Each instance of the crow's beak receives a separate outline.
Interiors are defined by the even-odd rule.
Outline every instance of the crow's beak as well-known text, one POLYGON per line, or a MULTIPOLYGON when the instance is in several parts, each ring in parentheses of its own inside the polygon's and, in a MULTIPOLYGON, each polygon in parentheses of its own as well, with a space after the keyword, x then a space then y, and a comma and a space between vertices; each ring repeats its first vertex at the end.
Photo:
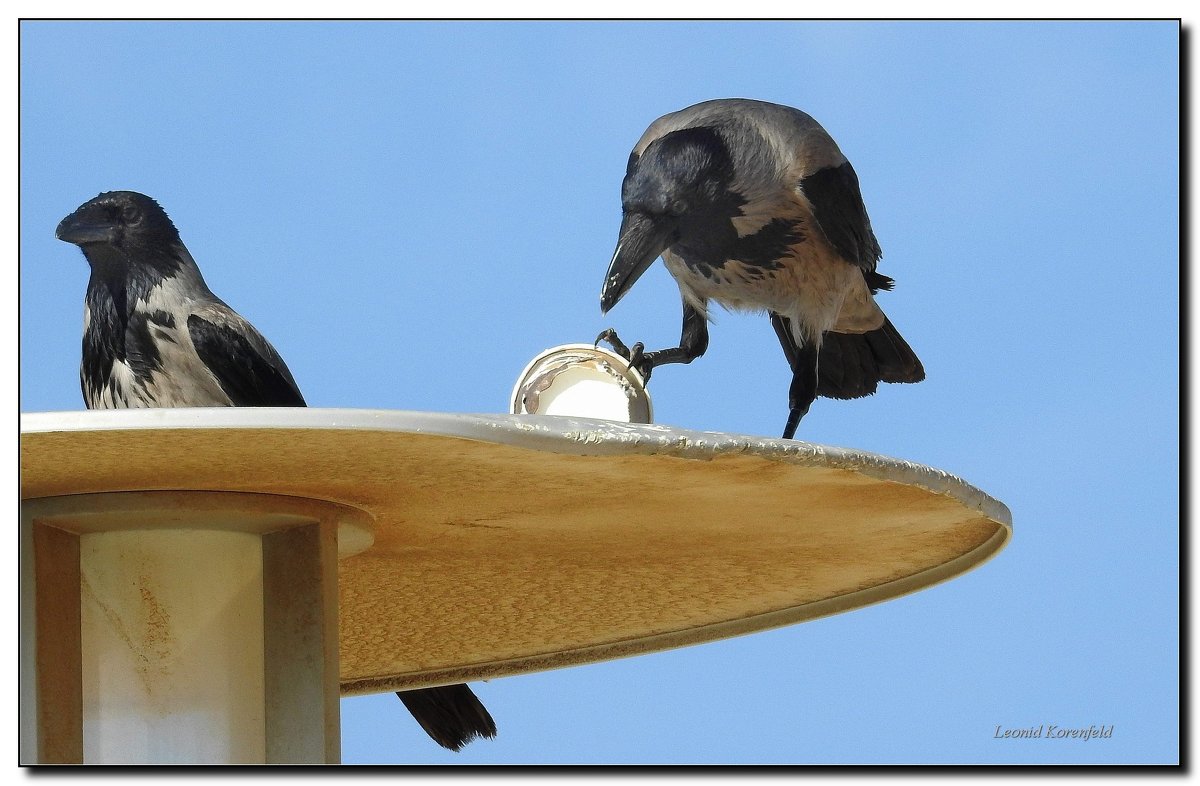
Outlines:
POLYGON ((81 246, 88 243, 109 242, 114 241, 114 227, 108 223, 101 223, 73 213, 62 220, 56 230, 55 235, 60 240, 81 246))
POLYGON ((606 275, 601 295, 601 310, 606 314, 624 295, 638 279, 670 244, 674 228, 674 221, 666 218, 654 218, 641 213, 625 213, 621 224, 619 241, 606 275))

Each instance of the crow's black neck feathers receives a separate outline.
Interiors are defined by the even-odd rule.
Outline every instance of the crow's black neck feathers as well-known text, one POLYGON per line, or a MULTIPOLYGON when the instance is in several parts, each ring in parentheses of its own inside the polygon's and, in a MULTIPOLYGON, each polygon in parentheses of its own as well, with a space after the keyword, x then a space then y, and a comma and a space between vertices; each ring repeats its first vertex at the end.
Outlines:
POLYGON ((730 260, 740 261, 755 269, 770 270, 777 269, 789 246, 806 239, 799 219, 774 218, 753 233, 740 237, 732 219, 743 215, 748 199, 734 188, 735 168, 726 140, 718 129, 706 126, 695 126, 671 132, 650 144, 640 157, 631 157, 623 189, 624 208, 675 218, 678 230, 669 249, 695 271, 707 276, 730 260))

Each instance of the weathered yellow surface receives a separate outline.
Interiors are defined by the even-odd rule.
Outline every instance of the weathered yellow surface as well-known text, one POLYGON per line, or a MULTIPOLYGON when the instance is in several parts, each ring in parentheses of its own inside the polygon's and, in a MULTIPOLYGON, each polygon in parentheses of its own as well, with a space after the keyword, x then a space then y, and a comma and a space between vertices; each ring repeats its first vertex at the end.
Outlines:
MULTIPOLYGON (((101 492, 176 489, 257 492, 331 501, 362 510, 374 519, 375 541, 366 551, 340 561, 340 664, 343 693, 363 693, 500 676, 657 650, 782 625, 895 597, 969 570, 1002 548, 1011 532, 1006 508, 960 481, 920 485, 906 463, 891 481, 887 460, 874 456, 868 472, 849 461, 790 455, 773 440, 747 446, 692 449, 685 439, 666 449, 627 446, 643 432, 624 426, 621 439, 573 430, 558 437, 549 425, 533 448, 484 439, 475 428, 470 438, 389 427, 363 428, 264 426, 164 427, 160 419, 151 427, 25 431, 21 444, 22 498, 101 492)), ((493 439, 517 441, 501 428, 493 439)))

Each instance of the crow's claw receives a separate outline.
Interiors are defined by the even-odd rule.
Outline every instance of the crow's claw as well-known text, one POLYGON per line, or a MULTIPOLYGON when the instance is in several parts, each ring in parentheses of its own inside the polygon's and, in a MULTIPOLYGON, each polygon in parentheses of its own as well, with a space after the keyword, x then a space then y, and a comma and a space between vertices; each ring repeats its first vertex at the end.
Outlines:
POLYGON ((631 347, 626 346, 620 339, 614 329, 610 328, 600 332, 593 345, 597 346, 602 342, 609 344, 615 352, 627 361, 629 366, 636 369, 642 377, 644 383, 648 381, 652 371, 653 365, 650 359, 644 351, 644 346, 643 342, 637 342, 631 347))
POLYGON ((630 367, 636 369, 642 377, 644 383, 649 381, 653 367, 652 364, 644 351, 644 344, 641 342, 636 342, 630 349, 629 355, 627 359, 630 367))
POLYGON ((631 355, 630 349, 620 340, 615 330, 610 328, 601 332, 597 337, 593 346, 597 346, 602 342, 609 344, 616 353, 628 361, 631 355))

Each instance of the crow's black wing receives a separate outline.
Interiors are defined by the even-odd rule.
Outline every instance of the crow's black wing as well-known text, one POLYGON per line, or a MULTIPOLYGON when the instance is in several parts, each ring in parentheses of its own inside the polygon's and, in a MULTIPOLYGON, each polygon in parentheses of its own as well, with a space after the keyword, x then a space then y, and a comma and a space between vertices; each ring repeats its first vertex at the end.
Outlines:
POLYGON ((290 372, 278 354, 258 331, 238 314, 222 303, 209 305, 188 316, 188 330, 198 356, 214 375, 234 406, 305 406, 305 402, 290 372))
POLYGON ((800 188, 812 206, 815 218, 824 235, 843 258, 867 271, 874 271, 882 252, 871 226, 861 194, 857 175, 848 161, 838 166, 819 169, 801 180, 800 188))

